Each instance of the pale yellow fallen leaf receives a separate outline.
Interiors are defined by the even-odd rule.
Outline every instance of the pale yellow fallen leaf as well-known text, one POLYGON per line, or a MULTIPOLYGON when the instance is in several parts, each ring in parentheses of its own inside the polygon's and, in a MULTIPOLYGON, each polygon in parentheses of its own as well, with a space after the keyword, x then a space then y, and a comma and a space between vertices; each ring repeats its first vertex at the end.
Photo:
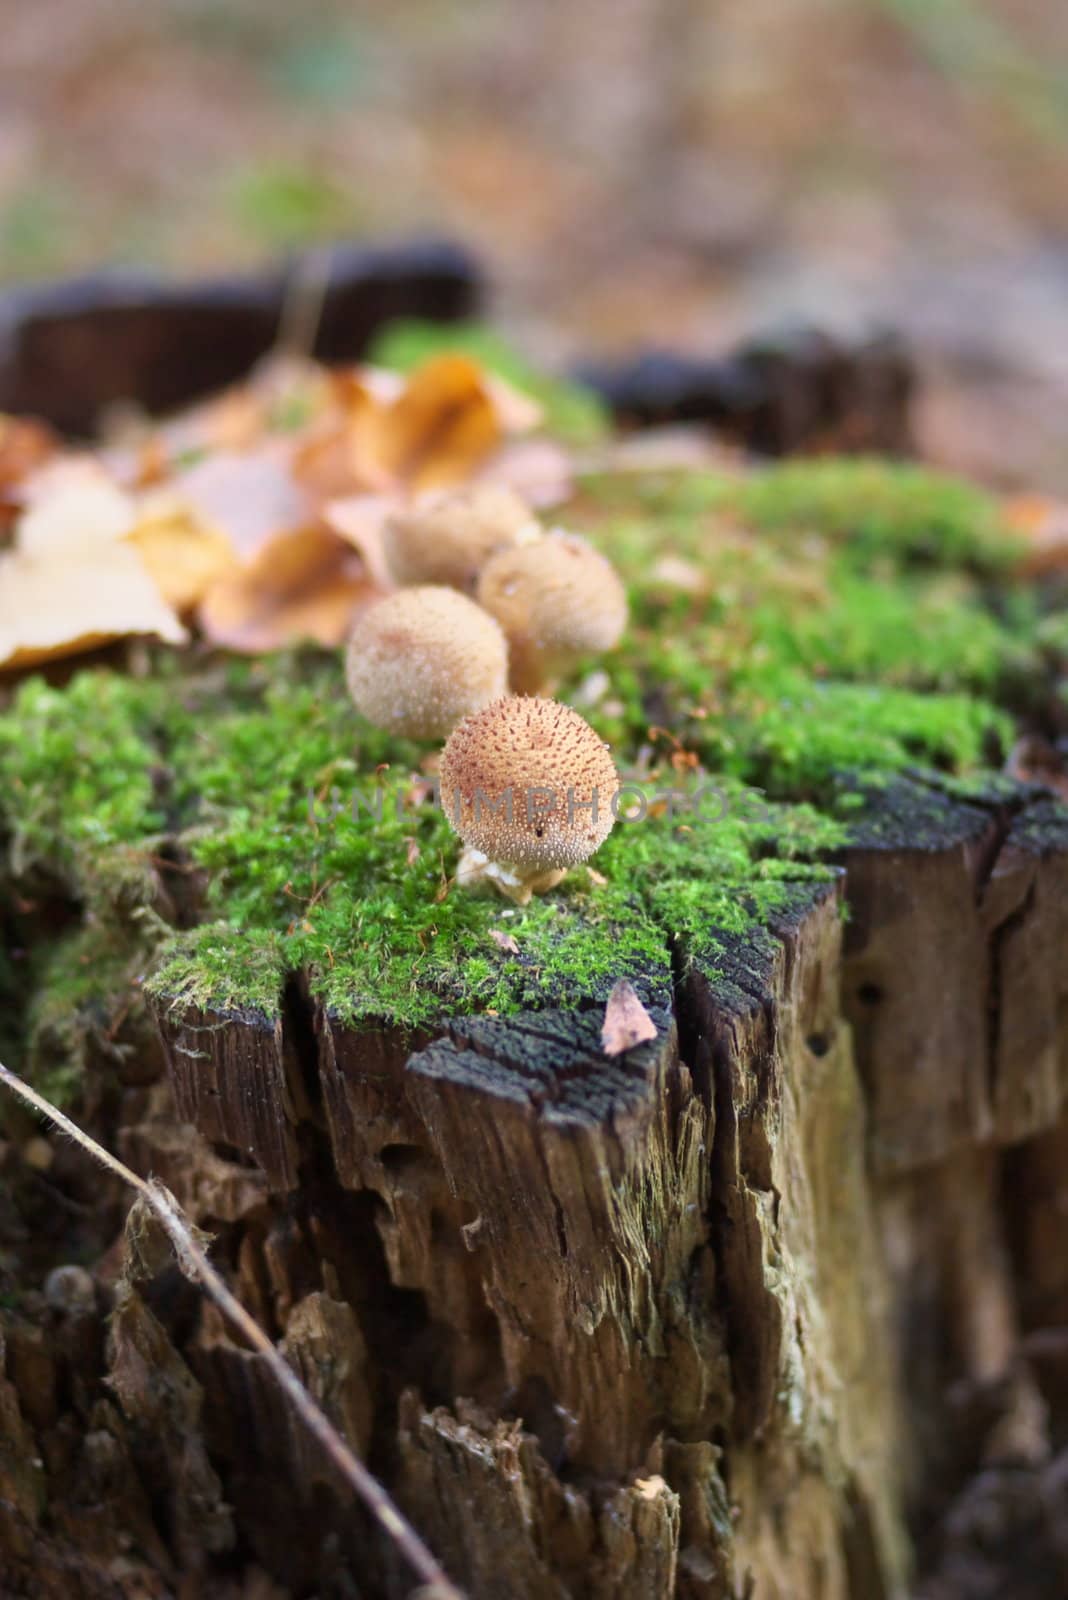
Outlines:
POLYGON ((131 531, 137 514, 133 497, 117 485, 101 464, 89 456, 73 455, 50 461, 24 484, 24 510, 16 528, 15 542, 21 552, 43 559, 50 554, 58 558, 79 551, 85 552, 120 541, 131 531))
POLYGON ((171 608, 165 603, 135 550, 125 542, 99 543, 89 552, 50 552, 43 556, 16 551, 0 556, 0 666, 20 668, 81 651, 127 635, 153 635, 173 645, 185 642, 186 634, 171 608))
POLYGON ((143 497, 135 525, 127 536, 128 541, 137 551, 164 600, 179 612, 185 612, 195 606, 218 580, 238 564, 230 541, 223 533, 199 517, 191 507, 168 491, 162 490, 143 497))

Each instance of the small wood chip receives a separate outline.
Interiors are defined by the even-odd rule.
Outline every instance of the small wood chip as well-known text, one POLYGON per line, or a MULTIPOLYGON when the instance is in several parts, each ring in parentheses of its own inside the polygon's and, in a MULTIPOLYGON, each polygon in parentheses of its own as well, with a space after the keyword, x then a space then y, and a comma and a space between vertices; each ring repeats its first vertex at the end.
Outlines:
POLYGON ((657 1028, 628 980, 619 980, 613 987, 606 1006, 605 1018, 601 1033, 603 1050, 606 1055, 615 1056, 640 1044, 657 1038, 657 1028))

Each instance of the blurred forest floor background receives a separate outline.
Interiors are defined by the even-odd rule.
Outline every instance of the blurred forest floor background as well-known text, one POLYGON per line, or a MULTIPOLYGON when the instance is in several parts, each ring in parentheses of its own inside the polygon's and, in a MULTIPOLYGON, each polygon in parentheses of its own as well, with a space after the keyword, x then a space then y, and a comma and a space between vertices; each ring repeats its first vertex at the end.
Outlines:
POLYGON ((0 275, 10 281, 89 269, 101 262, 159 263, 184 272, 233 267, 312 239, 433 229, 452 233, 479 253, 497 290, 495 313, 543 362, 652 343, 715 352, 735 339, 801 319, 847 333, 887 324, 914 340, 926 376, 918 424, 925 454, 996 481, 1068 492, 1068 11, 1060 0, 368 0, 155 0, 0 0, 0 275))

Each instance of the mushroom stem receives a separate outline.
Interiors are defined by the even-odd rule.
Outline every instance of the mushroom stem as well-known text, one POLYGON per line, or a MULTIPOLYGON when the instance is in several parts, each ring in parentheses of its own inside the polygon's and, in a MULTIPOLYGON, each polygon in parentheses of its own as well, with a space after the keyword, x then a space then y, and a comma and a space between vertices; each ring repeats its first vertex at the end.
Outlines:
POLYGON ((457 868, 456 881, 459 886, 467 889, 489 886, 517 905, 526 906, 534 894, 545 893, 558 885, 566 875, 568 868, 529 869, 494 861, 482 851, 467 845, 462 851, 457 868))

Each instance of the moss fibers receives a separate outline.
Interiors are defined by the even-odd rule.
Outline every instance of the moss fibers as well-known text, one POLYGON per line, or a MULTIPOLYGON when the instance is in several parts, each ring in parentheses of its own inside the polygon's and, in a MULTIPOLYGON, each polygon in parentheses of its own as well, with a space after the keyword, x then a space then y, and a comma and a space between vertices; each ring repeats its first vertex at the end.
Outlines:
POLYGON ((28 679, 0 720, 0 890, 14 905, 44 883, 79 919, 78 930, 34 967, 30 1063, 63 1097, 72 1093, 85 1056, 79 1038, 147 986, 164 1000, 277 1015, 287 975, 302 970, 314 994, 338 1016, 416 1027, 471 1009, 500 1013, 602 997, 616 977, 629 974, 662 1004, 681 952, 724 976, 771 950, 766 930, 833 875, 823 862, 863 835, 871 796, 917 765, 944 773, 946 782, 976 782, 1012 739, 1015 687, 1049 680, 1049 650, 1026 594, 999 581, 996 611, 988 592, 1009 547, 992 502, 977 491, 911 468, 839 462, 790 465, 745 478, 693 473, 588 480, 569 517, 614 557, 630 586, 634 619, 621 649, 581 670, 562 690, 597 725, 650 808, 641 822, 619 822, 593 863, 523 909, 456 889, 457 842, 429 796, 433 751, 368 728, 347 700, 339 661, 315 651, 220 665, 162 655, 147 679, 87 669, 60 690, 28 679))

